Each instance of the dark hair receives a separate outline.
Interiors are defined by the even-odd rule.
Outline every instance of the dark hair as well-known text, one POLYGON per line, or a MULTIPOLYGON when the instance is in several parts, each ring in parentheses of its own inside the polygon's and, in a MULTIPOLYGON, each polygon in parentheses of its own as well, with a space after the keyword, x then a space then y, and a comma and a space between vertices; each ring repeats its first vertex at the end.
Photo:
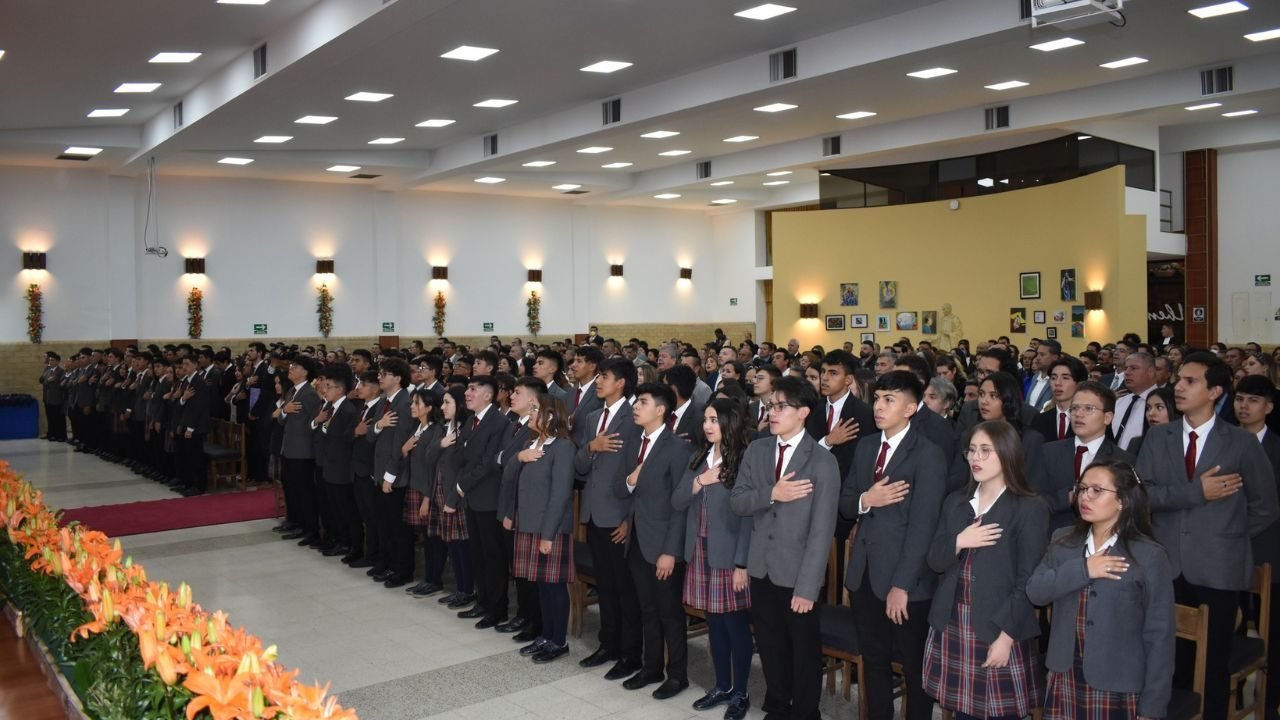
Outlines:
POLYGON ((845 374, 853 375, 858 366, 857 358, 850 352, 841 349, 831 351, 821 358, 821 366, 840 366, 845 374))
MULTIPOLYGON (((967 432, 961 447, 967 449, 976 433, 983 432, 990 437, 997 457, 1001 465, 1007 489, 1015 495, 1026 496, 1035 496, 1035 492, 1030 488, 1024 450, 1019 430, 1004 420, 982 421, 967 432)), ((970 470, 967 493, 972 495, 976 488, 976 483, 970 470)))
MULTIPOLYGON (((505 390, 509 393, 514 392, 517 383, 515 376, 508 373, 497 372, 492 377, 498 392, 505 390)), ((544 392, 547 390, 544 385, 544 392)))
POLYGON ((1274 400, 1276 388, 1267 377, 1256 375, 1247 375, 1236 384, 1236 393, 1252 395, 1262 397, 1268 400, 1274 400))
POLYGON ((634 394, 637 374, 636 367, 633 362, 621 357, 606 359, 599 367, 600 374, 608 374, 624 382, 623 396, 628 397, 634 394))
POLYGON ((661 381, 672 387, 678 398, 691 398, 697 383, 698 378, 691 368, 681 363, 673 366, 661 374, 661 381))
POLYGON ((817 394, 812 385, 804 379, 789 376, 777 378, 774 383, 774 392, 781 395, 790 403, 807 408, 812 407, 817 400, 817 394))
POLYGON ((353 374, 349 367, 345 365, 332 365, 325 368, 321 376, 331 382, 335 382, 340 384, 344 387, 344 392, 350 392, 353 386, 353 374))
POLYGON ((1049 369, 1049 374, 1052 374, 1053 370, 1060 366, 1066 366, 1069 373, 1075 382, 1080 383, 1084 382, 1088 380, 1088 372, 1081 361, 1074 357, 1067 355, 1062 355, 1052 363, 1049 369))
POLYGON ((470 377, 467 382, 467 386, 479 386, 488 388, 491 394, 491 402, 496 402, 498 389, 496 381, 490 376, 480 376, 476 377, 470 377))
POLYGON ((644 383, 637 387, 635 393, 637 396, 644 395, 649 395, 656 403, 665 407, 664 418, 676 409, 676 398, 674 393, 667 385, 660 383, 644 383))
POLYGON ((312 380, 316 377, 318 369, 316 362, 308 356, 299 355, 292 360, 292 363, 304 369, 308 381, 312 380))
POLYGON ((418 388, 410 395, 411 402, 415 399, 419 400, 424 406, 428 408, 428 423, 439 423, 443 420, 441 408, 443 401, 443 396, 432 392, 422 388, 418 388))
POLYGON ((936 375, 936 368, 922 357, 915 354, 905 354, 899 356, 895 361, 895 366, 903 366, 907 368, 915 375, 922 385, 926 385, 936 375))
POLYGON ((990 373, 982 380, 979 386, 980 392, 982 383, 991 382, 1002 403, 1002 415, 1019 433, 1023 428, 1021 409, 1023 402, 1021 383, 1012 375, 1002 371, 990 373))
POLYGON ((1104 413, 1114 413, 1116 408, 1117 396, 1113 390, 1101 382, 1091 380, 1087 380, 1078 384, 1074 393, 1087 392, 1094 394, 1102 400, 1104 413))
POLYGON ((475 362, 482 361, 487 362, 491 369, 496 369, 498 358, 497 354, 490 350, 483 350, 476 353, 473 357, 473 368, 475 362))
POLYGON ((782 377, 782 371, 778 369, 775 365, 768 363, 754 368, 757 372, 762 371, 770 375, 772 380, 775 382, 782 377))
POLYGON ((1018 370, 1018 361, 1011 353, 992 347, 981 353, 978 357, 996 359, 1000 365, 999 371, 1015 376, 1018 370))
POLYGON ((1062 346, 1056 339, 1046 339, 1039 342, 1039 346, 1048 348, 1054 355, 1062 355, 1062 346))
POLYGON ((1223 396, 1229 395, 1231 391, 1232 373, 1230 369, 1222 359, 1210 352, 1196 351, 1184 356, 1182 365, 1185 366, 1190 363, 1199 364, 1205 366, 1205 380, 1208 388, 1218 387, 1222 389, 1223 396))
MULTIPOLYGON (((1110 474, 1121 509, 1120 514, 1113 529, 1120 542, 1127 544, 1139 539, 1153 541, 1154 532, 1151 525, 1149 500, 1146 489, 1132 466, 1125 462, 1095 462, 1088 466, 1082 474, 1082 479, 1094 470, 1103 470, 1110 474)), ((1072 531, 1060 538, 1058 542, 1083 541, 1091 529, 1091 524, 1078 516, 1072 531)), ((1124 552, 1126 558, 1133 559, 1133 552, 1124 552)), ((1080 501, 1077 493, 1075 503, 1080 501)))
POLYGON ((546 385, 536 378, 529 376, 524 376, 515 382, 512 392, 515 388, 524 387, 534 392, 541 402, 542 397, 548 394, 548 389, 546 385))
POLYGON ((398 376, 401 388, 405 387, 411 383, 411 371, 407 362, 401 358, 392 356, 394 357, 385 357, 381 362, 381 371, 387 373, 398 376))
POLYGON ((570 434, 569 423, 570 416, 566 406, 562 399, 545 393, 544 387, 544 396, 540 401, 536 413, 539 440, 545 441, 548 437, 567 442, 572 442, 570 434))
POLYGON ((248 348, 257 351, 261 355, 267 355, 267 349, 265 344, 261 342, 256 341, 248 343, 248 348))
POLYGON ((914 372, 903 370, 895 370, 884 374, 876 381, 875 391, 900 392, 910 395, 915 404, 919 403, 923 396, 924 385, 914 372))
POLYGON ((1148 394, 1147 401, 1148 403, 1153 396, 1160 398, 1164 403, 1166 407, 1170 422, 1174 422, 1181 419, 1182 415, 1180 411, 1176 408, 1176 400, 1173 388, 1169 386, 1155 388, 1148 394))
POLYGON ((585 363, 597 366, 598 369, 605 359, 602 352, 594 343, 577 348, 576 352, 576 356, 582 359, 585 363))
POLYGON ((536 353, 535 358, 544 358, 554 363, 555 367, 555 372, 557 375, 563 370, 563 356, 554 350, 544 349, 536 353))
POLYGON ((376 387, 379 383, 379 373, 375 370, 367 370, 359 375, 357 379, 360 383, 367 384, 371 384, 376 387))
MULTIPOLYGON (((465 387, 460 384, 451 384, 444 393, 452 398, 456 407, 454 422, 461 428, 470 415, 470 412, 466 406, 465 397, 465 387)), ((442 397, 441 408, 443 407, 443 399, 442 397)), ((444 421, 442 412, 442 422, 444 421)))
MULTIPOLYGON (((715 399, 706 408, 715 411, 721 436, 722 462, 720 466, 720 482, 727 488, 733 488, 743 455, 751 440, 751 428, 747 423, 744 408, 739 401, 731 399, 715 399)), ((696 469, 705 462, 712 446, 702 433, 698 433, 698 446, 690 465, 690 469, 696 469)))
POLYGON ((373 357, 369 350, 362 348, 356 348, 349 353, 349 357, 353 358, 358 356, 364 359, 369 365, 373 366, 373 357))

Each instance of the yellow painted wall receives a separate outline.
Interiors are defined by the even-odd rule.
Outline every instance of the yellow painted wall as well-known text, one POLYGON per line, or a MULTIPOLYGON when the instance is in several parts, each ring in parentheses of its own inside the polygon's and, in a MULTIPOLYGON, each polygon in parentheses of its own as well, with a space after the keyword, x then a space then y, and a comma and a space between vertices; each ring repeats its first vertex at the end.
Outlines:
POLYGON ((873 208, 777 213, 773 217, 774 339, 781 343, 794 336, 803 348, 819 343, 829 350, 866 332, 875 332, 878 343, 889 344, 901 337, 938 341, 936 335, 897 331, 894 319, 899 311, 939 311, 946 302, 963 321, 963 334, 973 346, 985 339, 1006 335, 1024 349, 1030 337, 1046 337, 1045 328, 1054 325, 1066 352, 1079 353, 1090 340, 1116 341, 1126 332, 1146 333, 1146 261, 1145 218, 1125 214, 1124 169, 1119 167, 1066 182, 961 201, 959 210, 950 210, 948 201, 873 208), (1083 294, 1089 289, 1103 292, 1103 310, 1086 313, 1085 338, 1070 338, 1070 304, 1084 305, 1083 294), (824 316, 838 314, 867 314, 870 328, 826 332, 824 316), (1019 272, 1041 272, 1041 300, 1019 300, 1019 272), (1060 301, 1059 272, 1067 267, 1077 270, 1077 301, 1060 301), (898 301, 896 310, 879 309, 878 283, 882 280, 897 280, 898 301), (1027 308, 1027 334, 1010 334, 1009 314, 1012 307, 1027 308), (859 282, 859 306, 841 307, 839 284, 859 282), (799 319, 800 303, 819 303, 819 319, 799 319), (877 315, 890 315, 891 330, 876 333, 877 315), (1034 310, 1045 310, 1046 325, 1032 323, 1034 310), (1064 310, 1065 322, 1053 323, 1053 312, 1064 310))

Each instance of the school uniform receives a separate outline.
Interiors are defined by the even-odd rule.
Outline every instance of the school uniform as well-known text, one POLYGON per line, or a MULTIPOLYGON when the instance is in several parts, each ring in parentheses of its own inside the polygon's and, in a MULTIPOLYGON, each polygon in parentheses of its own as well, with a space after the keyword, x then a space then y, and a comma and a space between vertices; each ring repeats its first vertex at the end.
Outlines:
POLYGON ((376 436, 373 431, 373 423, 385 404, 385 400, 380 395, 358 407, 360 412, 358 420, 352 431, 353 436, 351 458, 352 490, 361 525, 363 544, 360 548, 353 547, 353 553, 359 551, 362 557, 349 563, 354 567, 377 568, 380 573, 386 566, 379 567, 377 563, 381 553, 381 544, 379 538, 376 496, 380 491, 380 482, 376 484, 373 475, 373 459, 376 436), (354 429, 360 425, 367 425, 366 435, 354 436, 354 429))
POLYGON ((59 365, 44 368, 39 381, 42 387, 42 398, 45 410, 46 422, 46 439, 53 441, 66 441, 66 392, 62 383, 65 373, 59 365))
MULTIPOLYGON (((500 519, 515 519, 518 496, 518 487, 524 466, 516 457, 518 453, 528 447, 532 439, 528 421, 511 412, 516 417, 512 422, 510 433, 499 455, 499 463, 502 467, 502 484, 499 492, 498 515, 500 519)), ((540 637, 542 615, 538 606, 539 590, 537 583, 514 572, 517 606, 517 613, 514 619, 498 628, 499 632, 519 632, 529 636, 526 630, 538 630, 531 633, 532 637, 540 637)), ((519 555, 517 544, 518 538, 515 530, 506 530, 504 524, 503 535, 503 548, 507 555, 507 564, 513 564, 515 556, 519 555)))
MULTIPOLYGON (((426 530, 429 548, 434 546, 437 541, 443 545, 453 572, 455 583, 455 592, 446 597, 453 600, 474 599, 474 562, 466 520, 466 499, 457 495, 456 488, 461 467, 461 447, 456 440, 451 446, 443 448, 437 463, 438 468, 434 480, 428 480, 430 502, 426 530), (455 512, 445 512, 446 504, 455 512)), ((460 429, 458 423, 451 422, 443 424, 441 439, 451 434, 456 436, 460 429)), ((443 564, 435 575, 426 579, 436 584, 442 584, 443 564)))
POLYGON ((507 620, 509 615, 508 574, 508 551, 504 550, 503 529, 497 516, 498 502, 503 470, 497 462, 497 457, 510 431, 510 423, 495 404, 491 404, 463 425, 459 439, 461 446, 461 465, 454 491, 466 498, 466 517, 468 533, 473 543, 477 584, 478 608, 484 612, 480 625, 495 626, 507 620))
POLYGON ((414 538, 403 521, 404 498, 408 488, 407 462, 401 450, 416 428, 411 415, 411 400, 409 392, 402 388, 381 402, 370 434, 374 435, 373 476, 376 490, 375 499, 381 553, 375 566, 391 573, 385 580, 389 586, 400 586, 413 576, 414 538), (379 429, 376 423, 389 413, 394 413, 396 420, 395 425, 379 429), (388 485, 392 486, 390 492, 385 492, 383 488, 388 485))
POLYGON ((329 522, 326 529, 335 545, 345 549, 348 562, 358 559, 363 543, 363 529, 354 493, 352 462, 355 445, 363 440, 354 436, 354 429, 360 420, 361 410, 358 403, 342 397, 333 407, 329 418, 315 429, 319 443, 318 457, 323 470, 324 488, 329 509, 329 522))
POLYGON ((1091 464, 1119 462, 1136 463, 1136 457, 1121 449, 1104 434, 1087 443, 1076 437, 1046 443, 1042 450, 1042 459, 1034 473, 1029 478, 1032 489, 1045 501, 1051 512, 1050 524, 1051 530, 1068 527, 1075 523, 1077 515, 1070 497, 1084 472, 1091 464))
POLYGON ((281 479, 285 496, 287 519, 305 532, 304 543, 319 542, 320 524, 313 486, 316 465, 314 432, 312 428, 312 421, 324 403, 309 382, 305 381, 287 389, 279 402, 280 414, 277 421, 282 430, 281 451, 281 479), (287 413, 283 410, 294 401, 302 406, 297 412, 287 413))
POLYGON ((249 478, 253 480, 265 481, 271 478, 270 470, 271 448, 273 431, 278 427, 272 420, 271 416, 277 399, 273 378, 275 373, 268 360, 260 360, 252 369, 253 385, 248 388, 247 433, 247 461, 249 478))
POLYGON ((929 613, 930 628, 926 644, 923 671, 925 689, 945 709, 979 718, 1024 717, 1040 703, 1040 672, 1035 663, 1035 649, 1030 641, 1041 633, 1035 611, 1025 592, 1025 584, 1039 562, 1048 542, 1049 510, 1037 496, 1017 496, 1005 489, 988 508, 978 508, 978 491, 970 493, 967 488, 952 493, 945 499, 929 554, 929 566, 941 576, 929 613), (998 524, 1003 533, 994 546, 955 552, 955 538, 978 518, 984 524, 998 524), (990 646, 1003 632, 1014 640, 1006 668, 983 668, 990 646))
MULTIPOLYGON (((1264 531, 1252 537, 1252 542, 1255 565, 1270 564, 1272 568, 1272 598, 1278 598, 1271 603, 1270 621, 1271 635, 1268 641, 1267 675, 1263 717, 1276 717, 1280 709, 1280 521, 1271 524, 1264 531)), ((1263 449, 1271 464, 1276 486, 1280 491, 1280 435, 1268 427, 1263 429, 1258 435, 1263 449)), ((1261 609, 1255 608, 1255 615, 1261 609)))
POLYGON ((1030 427, 1040 433, 1047 442, 1057 441, 1074 437, 1074 430, 1069 411, 1060 409, 1056 405, 1037 413, 1030 423, 1030 427))
MULTIPOLYGON (((440 440, 444 434, 443 426, 437 423, 417 426, 412 434, 419 439, 407 458, 408 484, 404 499, 402 521, 411 532, 426 536, 429 519, 421 515, 420 510, 424 499, 429 498, 439 471, 438 464, 442 451, 440 440)), ((442 585, 438 582, 443 572, 446 550, 443 543, 426 541, 424 555, 424 583, 442 585)))
MULTIPOLYGON (((872 409, 850 391, 833 402, 830 398, 820 398, 811 410, 806 422, 806 430, 820 446, 830 451, 837 461, 840 482, 849 475, 855 452, 862 438, 874 435, 876 430, 872 409), (858 424, 858 434, 846 442, 833 447, 826 444, 825 437, 835 426, 850 419, 858 424)), ((854 520, 837 515, 833 537, 836 541, 835 547, 836 561, 836 586, 843 586, 846 559, 844 542, 853 528, 854 520)))
POLYGON ((1044 716, 1052 720, 1131 720, 1136 716, 1165 718, 1172 687, 1176 624, 1171 570, 1164 549, 1152 540, 1143 538, 1121 544, 1115 535, 1095 549, 1091 532, 1080 538, 1071 529, 1063 528, 1057 534, 1025 587, 1029 599, 1036 604, 1053 606, 1053 623, 1044 664, 1050 670, 1044 716), (1090 579, 1086 560, 1094 554, 1114 554, 1128 559, 1129 567, 1118 579, 1090 579))
POLYGON ((588 421, 590 415, 603 407, 603 400, 597 396, 595 378, 575 389, 569 401, 571 414, 570 423, 572 431, 572 439, 577 447, 581 447, 590 441, 589 431, 593 429, 588 421))
POLYGON ((178 450, 180 474, 183 494, 200 494, 207 488, 207 466, 204 459, 203 444, 209 429, 209 389, 196 372, 179 384, 177 421, 175 427, 175 438, 178 450), (193 394, 191 398, 183 400, 182 395, 189 389, 193 394))
POLYGON ((573 556, 573 492, 575 447, 568 438, 548 438, 539 446, 536 438, 526 436, 528 449, 542 448, 544 455, 534 462, 522 463, 513 457, 506 462, 521 464, 511 516, 516 533, 513 560, 513 573, 516 577, 537 584, 540 637, 558 649, 566 645, 569 610, 568 584, 576 581, 576 568, 573 556), (551 541, 551 551, 543 555, 539 549, 540 541, 551 541))
POLYGON ((684 404, 672 411, 668 416, 667 427, 673 434, 692 445, 700 442, 702 438, 702 426, 705 406, 696 404, 693 400, 687 400, 684 404))

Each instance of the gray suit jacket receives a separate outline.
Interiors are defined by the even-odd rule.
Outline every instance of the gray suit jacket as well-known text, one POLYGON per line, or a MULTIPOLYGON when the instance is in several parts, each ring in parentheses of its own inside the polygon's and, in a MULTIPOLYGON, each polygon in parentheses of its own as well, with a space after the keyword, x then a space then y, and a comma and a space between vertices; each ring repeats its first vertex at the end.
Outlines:
POLYGON ((374 427, 370 427, 368 434, 374 437, 374 447, 372 473, 374 481, 379 485, 383 482, 386 472, 396 477, 392 487, 407 487, 409 477, 405 471, 405 459, 402 454, 402 447, 416 428, 416 423, 411 416, 411 400, 409 392, 402 389, 396 394, 394 402, 385 397, 375 410, 375 422, 390 411, 396 414, 396 424, 385 428, 379 433, 374 433, 374 427))
MULTIPOLYGON (((1070 437, 1063 440, 1057 440, 1045 444, 1042 449, 1042 458, 1033 474, 1029 477, 1032 488, 1048 505, 1052 514, 1050 522, 1051 529, 1065 528, 1075 523, 1075 512, 1068 496, 1078 482, 1078 478, 1074 477, 1075 447, 1075 437, 1070 437)), ((1117 447, 1110 439, 1103 439, 1093 463, 1118 462, 1134 463, 1137 458, 1117 447)))
POLYGON ((1186 478, 1182 440, 1183 422, 1172 422, 1149 429, 1142 446, 1136 469, 1149 492, 1155 537, 1167 550, 1174 577, 1183 576, 1191 583, 1220 590, 1243 591, 1250 586, 1254 565, 1250 537, 1260 533, 1280 517, 1273 469, 1255 435, 1218 418, 1205 438, 1198 439, 1204 444, 1192 481, 1186 478), (1241 491, 1211 503, 1205 499, 1200 477, 1215 466, 1221 466, 1220 474, 1240 473, 1244 483, 1241 491))
POLYGON ((591 432, 594 428, 588 421, 589 416, 603 407, 603 401, 595 394, 596 386, 593 382, 584 392, 581 401, 575 404, 577 390, 572 391, 566 401, 570 404, 572 437, 578 447, 585 445, 591 438, 591 432))
POLYGON ((1027 596, 1036 605, 1052 604, 1054 618, 1045 663, 1050 671, 1069 672, 1074 664, 1076 645, 1076 619, 1081 589, 1088 587, 1090 594, 1086 610, 1088 626, 1083 662, 1085 681, 1092 687, 1111 692, 1139 693, 1137 714, 1147 717, 1165 717, 1172 686, 1175 639, 1175 605, 1171 572, 1165 550, 1153 541, 1141 539, 1131 543, 1118 542, 1112 553, 1130 560, 1130 568, 1117 580, 1090 580, 1084 555, 1085 539, 1071 537, 1071 529, 1060 529, 1026 586, 1027 596))
POLYGON ((738 516, 730 505, 731 489, 720 483, 705 487, 695 495, 693 489, 695 480, 706 469, 705 460, 694 469, 686 468, 682 478, 672 495, 672 503, 675 508, 686 513, 684 559, 691 561, 698 541, 699 519, 702 513, 701 505, 705 505, 707 527, 706 550, 709 566, 716 569, 746 568, 754 521, 751 516, 738 516))
POLYGON ((438 465, 442 452, 440 441, 444 433, 444 425, 435 423, 422 432, 417 443, 408 457, 408 481, 411 488, 430 498, 433 491, 438 465))
MULTIPOLYGON (((283 427, 283 441, 281 449, 281 457, 288 459, 313 459, 315 455, 315 439, 311 424, 324 402, 309 383, 304 383, 291 400, 301 403, 302 409, 295 413, 286 414, 282 411, 278 421, 283 427)), ((289 398, 290 392, 286 388, 284 398, 289 398)))
MULTIPOLYGON (((559 535, 567 535, 573 531, 573 494, 575 449, 570 439, 560 438, 543 447, 544 455, 532 463, 522 463, 512 457, 511 464, 524 466, 518 473, 516 520, 518 532, 536 534, 541 540, 553 540, 559 535)), ((534 441, 530 437, 526 447, 534 441)))
POLYGON ((809 479, 813 484, 813 492, 806 497, 786 503, 771 503, 770 498, 774 484, 778 439, 773 437, 753 441, 745 453, 731 497, 731 506, 738 515, 754 517, 752 536, 749 552, 748 572, 751 577, 770 580, 778 586, 794 588, 794 596, 816 602, 823 583, 835 528, 841 480, 836 458, 806 433, 800 433, 798 444, 782 474, 795 473, 792 481, 809 479))
POLYGON ((56 406, 64 404, 67 394, 62 384, 64 372, 60 366, 45 367, 40 378, 42 387, 43 403, 56 406))
POLYGON ((684 551, 685 511, 676 509, 672 502, 672 496, 690 461, 691 451, 687 442, 664 428, 648 450, 633 491, 629 489, 625 476, 615 477, 614 492, 620 498, 631 497, 632 520, 628 548, 637 543, 644 560, 655 565, 660 555, 667 554, 682 560, 684 551))
POLYGON ((527 423, 522 425, 513 424, 499 456, 499 463, 502 467, 502 479, 498 502, 498 519, 509 518, 515 520, 518 500, 517 489, 519 480, 524 464, 515 458, 519 452, 527 448, 533 442, 530 438, 531 431, 527 423))
MULTIPOLYGON (((578 450, 575 461, 577 475, 583 480, 581 499, 581 522, 590 522, 601 528, 615 528, 630 515, 631 497, 621 498, 615 494, 613 487, 618 478, 624 478, 634 469, 640 431, 634 422, 630 403, 624 400, 619 407, 619 411, 609 416, 607 433, 619 433, 624 446, 617 452, 593 454, 585 442, 578 450)), ((588 440, 594 439, 603 409, 588 416, 584 431, 588 440)))
POLYGON ((699 377, 696 382, 694 390, 691 398, 695 404, 704 407, 710 402, 712 394, 711 387, 699 377))

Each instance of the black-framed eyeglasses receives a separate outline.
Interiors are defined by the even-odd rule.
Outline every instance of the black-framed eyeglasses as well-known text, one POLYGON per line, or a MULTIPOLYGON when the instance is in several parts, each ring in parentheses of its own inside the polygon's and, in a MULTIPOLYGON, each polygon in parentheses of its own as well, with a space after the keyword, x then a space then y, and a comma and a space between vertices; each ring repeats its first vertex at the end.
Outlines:
POLYGON ((764 404, 764 409, 767 411, 781 410, 787 408, 792 408, 799 409, 806 406, 797 403, 781 402, 772 402, 764 404))
POLYGON ((1086 485, 1081 483, 1075 486, 1076 496, 1088 499, 1095 499, 1099 497, 1105 492, 1113 493, 1118 495, 1118 491, 1113 489, 1104 488, 1094 485, 1086 485))

